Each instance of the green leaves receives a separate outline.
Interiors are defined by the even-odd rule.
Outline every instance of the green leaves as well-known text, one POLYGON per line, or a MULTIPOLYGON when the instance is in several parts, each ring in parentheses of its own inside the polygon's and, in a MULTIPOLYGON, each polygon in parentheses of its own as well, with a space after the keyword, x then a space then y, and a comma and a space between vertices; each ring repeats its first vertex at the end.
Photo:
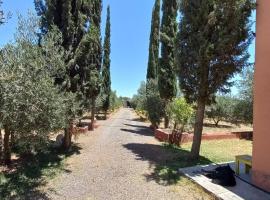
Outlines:
POLYGON ((66 92, 61 92, 60 88, 55 83, 55 78, 65 73, 65 59, 66 51, 58 44, 61 44, 61 34, 55 29, 48 33, 43 39, 39 45, 37 45, 38 38, 37 34, 33 34, 37 28, 32 24, 38 24, 37 19, 30 16, 29 20, 20 18, 19 23, 20 30, 16 35, 16 39, 14 44, 10 44, 4 47, 1 52, 0 63, 1 74, 0 83, 1 106, 0 107, 0 120, 16 134, 16 138, 20 141, 20 145, 31 142, 31 146, 39 147, 41 144, 45 144, 48 139, 48 135, 65 127, 71 117, 76 116, 76 103, 70 104, 75 101, 75 96, 66 92))
POLYGON ((158 83, 160 95, 162 99, 168 101, 176 96, 176 85, 175 64, 175 57, 174 53, 175 49, 174 49, 177 30, 177 24, 176 20, 177 14, 177 0, 164 0, 162 8, 163 14, 161 25, 161 57, 159 61, 158 83))
POLYGON ((194 114, 194 112, 193 107, 189 104, 188 104, 184 98, 176 98, 169 104, 167 108, 167 112, 169 113, 169 116, 174 123, 175 125, 175 129, 183 131, 185 126, 191 119, 194 114))
POLYGON ((147 79, 156 79, 158 78, 158 74, 159 56, 159 47, 160 37, 159 39, 160 33, 160 0, 156 0, 155 3, 152 13, 151 33, 150 36, 149 53, 148 64, 147 75, 147 79))
POLYGON ((209 104, 214 100, 213 96, 219 91, 226 93, 231 85, 230 79, 243 68, 248 65, 248 60, 249 56, 247 50, 252 38, 250 27, 250 17, 252 10, 253 0, 231 0, 227 1, 217 0, 212 1, 204 0, 190 2, 184 1, 180 5, 181 19, 176 43, 177 63, 181 87, 187 99, 192 102, 197 101, 198 98, 204 98, 209 104))
POLYGON ((107 17, 106 26, 104 43, 103 48, 103 59, 102 76, 102 84, 101 93, 103 93, 106 97, 102 107, 106 113, 110 106, 111 82, 110 67, 111 59, 110 61, 111 45, 110 41, 111 39, 111 33, 110 14, 110 8, 108 5, 107 12, 107 17))

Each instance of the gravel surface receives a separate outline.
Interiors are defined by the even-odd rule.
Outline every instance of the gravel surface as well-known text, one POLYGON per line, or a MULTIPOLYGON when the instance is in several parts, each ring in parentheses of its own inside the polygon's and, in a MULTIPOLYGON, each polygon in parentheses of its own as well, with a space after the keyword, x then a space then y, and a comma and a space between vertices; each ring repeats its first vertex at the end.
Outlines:
POLYGON ((132 110, 128 109, 122 109, 110 119, 102 122, 102 124, 97 130, 79 138, 78 142, 81 148, 80 154, 73 156, 67 160, 67 172, 60 175, 49 183, 46 196, 50 199, 60 200, 64 199, 77 200, 115 200, 157 200, 162 199, 166 200, 171 199, 207 199, 201 197, 193 191, 176 185, 168 185, 160 183, 152 175, 155 168, 158 163, 163 162, 165 158, 169 156, 165 149, 161 147, 159 142, 154 139, 152 131, 147 127, 150 125, 138 121, 136 116, 132 110))

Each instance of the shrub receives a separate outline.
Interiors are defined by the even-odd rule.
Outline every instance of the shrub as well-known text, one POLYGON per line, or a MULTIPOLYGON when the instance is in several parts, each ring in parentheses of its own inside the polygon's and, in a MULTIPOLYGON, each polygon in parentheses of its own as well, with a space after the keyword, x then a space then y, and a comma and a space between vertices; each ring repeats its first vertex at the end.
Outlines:
POLYGON ((190 121, 191 120, 194 113, 194 111, 192 105, 188 104, 184 98, 176 98, 168 105, 167 110, 168 113, 170 118, 174 124, 174 130, 177 130, 183 132, 185 128, 185 127, 190 121))
POLYGON ((145 103, 145 107, 148 115, 148 117, 153 127, 158 128, 158 127, 161 122, 161 120, 164 115, 165 110, 164 107, 164 102, 161 98, 158 89, 158 84, 156 80, 149 80, 147 84, 147 91, 145 103))

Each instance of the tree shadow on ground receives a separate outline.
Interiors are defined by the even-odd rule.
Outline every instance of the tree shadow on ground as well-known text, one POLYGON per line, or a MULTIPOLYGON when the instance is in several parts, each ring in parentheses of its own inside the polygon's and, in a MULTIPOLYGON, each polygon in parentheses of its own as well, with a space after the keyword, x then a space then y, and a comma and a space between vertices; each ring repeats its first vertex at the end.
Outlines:
POLYGON ((58 173, 64 172, 67 173, 71 173, 71 171, 67 170, 64 165, 63 160, 75 154, 80 154, 81 149, 78 145, 73 145, 70 151, 66 153, 57 149, 51 148, 46 152, 38 153, 34 156, 27 155, 29 156, 22 158, 12 164, 13 167, 3 172, 0 172, 0 194, 1 200, 23 199, 43 199, 45 200, 50 199, 43 190, 42 192, 40 187, 47 185, 47 180, 54 178, 58 173))
POLYGON ((188 167, 196 165, 204 165, 212 163, 208 158, 202 157, 197 161, 192 161, 190 158, 190 152, 171 145, 163 145, 146 144, 132 143, 130 144, 122 145, 136 155, 138 160, 149 161, 149 167, 154 171, 150 174, 145 174, 146 180, 149 181, 155 181, 159 184, 167 186, 168 185, 172 185, 176 183, 184 176, 178 172, 179 167, 180 168, 188 167))
POLYGON ((126 128, 119 129, 122 131, 131 133, 139 135, 148 136, 153 136, 153 131, 147 127, 141 127, 143 128, 129 129, 124 129, 126 128))
POLYGON ((136 128, 149 129, 149 127, 145 126, 137 125, 125 124, 123 125, 136 128))
POLYGON ((215 124, 208 123, 204 123, 204 127, 215 128, 233 128, 233 126, 229 125, 220 125, 220 123, 217 127, 215 124))
POLYGON ((129 121, 143 122, 146 122, 147 120, 147 119, 140 117, 138 118, 129 119, 129 121))

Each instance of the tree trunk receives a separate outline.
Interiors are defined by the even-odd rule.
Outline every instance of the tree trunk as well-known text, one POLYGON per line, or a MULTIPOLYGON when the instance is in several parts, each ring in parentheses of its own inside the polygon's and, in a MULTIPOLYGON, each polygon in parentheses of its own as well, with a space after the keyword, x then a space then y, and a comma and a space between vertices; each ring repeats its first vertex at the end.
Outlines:
POLYGON ((218 127, 220 121, 218 120, 214 120, 215 126, 218 127))
POLYGON ((166 114, 164 118, 165 118, 165 120, 164 125, 166 129, 169 127, 169 118, 167 114, 166 114))
POLYGON ((95 116, 95 98, 92 98, 92 101, 91 106, 92 104, 91 109, 91 125, 90 130, 94 130, 95 116))
POLYGON ((4 157, 4 162, 6 165, 10 165, 11 163, 11 156, 10 141, 9 142, 10 138, 10 133, 11 135, 10 129, 6 126, 5 126, 4 143, 4 152, 3 159, 4 157))
POLYGON ((15 135, 14 131, 10 131, 10 145, 11 149, 14 149, 15 143, 15 135))
POLYGON ((206 103, 207 102, 203 99, 199 99, 198 102, 196 114, 195 124, 194 129, 194 134, 192 147, 191 152, 191 159, 196 160, 200 159, 199 158, 200 149, 202 136, 203 126, 204 115, 206 103))
POLYGON ((2 135, 2 131, 0 128, 0 161, 1 163, 3 152, 3 140, 2 135))
POLYGON ((72 136, 72 132, 71 132, 73 128, 72 126, 74 125, 71 123, 70 123, 68 128, 65 128, 64 131, 64 137, 63 146, 64 150, 69 150, 71 146, 72 142, 71 143, 72 136))
POLYGON ((105 120, 107 120, 107 110, 105 110, 105 120))

